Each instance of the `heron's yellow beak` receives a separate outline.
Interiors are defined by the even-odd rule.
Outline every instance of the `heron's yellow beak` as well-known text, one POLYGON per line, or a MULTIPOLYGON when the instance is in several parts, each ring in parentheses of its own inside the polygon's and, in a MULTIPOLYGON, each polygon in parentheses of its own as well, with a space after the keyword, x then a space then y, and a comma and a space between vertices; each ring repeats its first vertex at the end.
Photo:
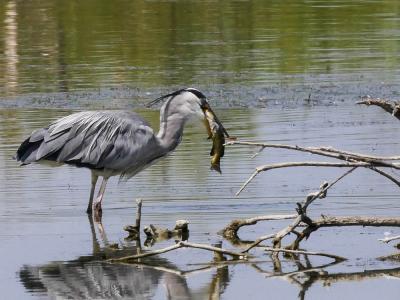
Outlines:
POLYGON ((207 115, 207 111, 205 110, 203 110, 204 113, 204 117, 203 122, 206 128, 208 136, 208 138, 209 140, 212 136, 212 132, 210 124, 211 119, 210 121, 210 119, 207 115))
POLYGON ((227 138, 231 138, 230 137, 228 133, 218 118, 209 105, 206 106, 202 108, 205 117, 203 121, 206 127, 209 139, 210 137, 211 139, 214 130, 213 127, 218 127, 219 130, 223 132, 223 133, 227 138))
POLYGON ((225 141, 225 137, 230 138, 228 133, 219 120, 208 104, 203 107, 202 108, 205 116, 204 121, 207 131, 208 137, 212 139, 213 144, 210 152, 210 156, 212 156, 211 161, 211 169, 221 173, 220 160, 224 155, 225 141))

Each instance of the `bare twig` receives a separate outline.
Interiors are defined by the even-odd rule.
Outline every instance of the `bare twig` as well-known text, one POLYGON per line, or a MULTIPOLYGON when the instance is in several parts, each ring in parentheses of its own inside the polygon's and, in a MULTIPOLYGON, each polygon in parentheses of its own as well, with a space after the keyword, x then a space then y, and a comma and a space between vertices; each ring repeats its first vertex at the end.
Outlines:
POLYGON ((309 255, 322 256, 332 258, 339 262, 341 261, 345 261, 347 259, 346 258, 339 256, 331 254, 320 252, 312 252, 300 250, 294 250, 278 248, 266 247, 262 248, 266 251, 273 252, 279 252, 295 254, 302 254, 309 255))
POLYGON ((319 147, 315 148, 311 147, 307 149, 313 149, 325 152, 334 153, 336 153, 342 155, 351 157, 357 159, 376 160, 380 160, 384 161, 389 160, 400 160, 400 156, 376 156, 368 154, 364 154, 352 152, 336 149, 332 147, 319 147))
POLYGON ((346 176, 355 170, 358 167, 354 167, 347 171, 336 179, 332 183, 322 187, 319 192, 308 195, 302 206, 302 212, 298 210, 298 215, 294 221, 289 225, 277 233, 273 234, 266 235, 259 238, 247 248, 243 252, 244 254, 262 242, 268 239, 274 239, 274 246, 279 248, 281 239, 294 230, 303 220, 302 215, 304 215, 309 204, 310 204, 316 199, 325 194, 326 194, 327 190, 329 189, 339 181, 346 176))
POLYGON ((235 195, 236 196, 238 196, 246 187, 260 172, 257 168, 256 170, 247 180, 241 187, 235 195))
MULTIPOLYGON (((260 172, 267 171, 274 169, 292 167, 359 167, 372 168, 376 166, 372 163, 364 162, 354 162, 350 162, 344 163, 320 162, 291 162, 274 164, 270 164, 257 167, 256 170, 242 186, 236 194, 236 196, 240 194, 244 189, 260 172)), ((398 164, 380 163, 376 165, 384 167, 389 167, 397 169, 400 169, 400 165, 398 164)), ((385 172, 385 176, 393 181, 393 177, 386 173, 385 172)), ((381 174, 380 170, 373 170, 381 174)), ((396 185, 398 183, 395 181, 396 185)))
POLYGON ((141 220, 142 201, 143 200, 139 198, 139 199, 136 200, 137 206, 137 210, 135 224, 138 231, 139 232, 140 232, 141 220))
POLYGON ((381 241, 385 243, 388 243, 394 240, 398 240, 400 239, 400 235, 397 236, 389 237, 382 238, 384 239, 379 239, 379 241, 381 241))
POLYGON ((140 235, 141 217, 142 203, 142 199, 136 199, 137 207, 136 217, 135 221, 135 225, 126 225, 123 229, 129 233, 129 235, 126 239, 132 240, 136 240, 136 239, 140 240, 140 235))
POLYGON ((324 167, 345 167, 358 166, 368 168, 386 177, 399 186, 400 186, 400 181, 382 170, 376 169, 376 167, 386 167, 400 169, 400 164, 387 162, 391 160, 400 160, 400 156, 394 156, 384 157, 369 155, 346 151, 338 150, 331 147, 301 147, 296 145, 276 144, 261 143, 241 141, 231 141, 225 144, 228 145, 243 145, 261 147, 257 154, 266 148, 276 148, 292 150, 311 153, 317 155, 333 158, 346 161, 346 163, 338 164, 340 163, 314 162, 292 162, 276 164, 271 164, 257 167, 255 171, 241 187, 236 194, 237 197, 246 187, 260 172, 278 168, 307 166, 324 167))
POLYGON ((391 103, 387 100, 376 98, 372 98, 368 97, 364 97, 363 96, 362 101, 357 102, 357 104, 363 104, 368 106, 373 105, 378 106, 380 107, 394 116, 399 119, 400 119, 399 103, 395 102, 391 103))
POLYGON ((328 216, 324 216, 319 219, 314 221, 313 224, 316 227, 326 227, 349 226, 366 226, 381 227, 385 226, 400 227, 400 217, 381 217, 359 216, 348 216, 338 217, 328 216))
POLYGON ((179 242, 181 243, 183 247, 194 248, 195 248, 212 251, 228 255, 234 258, 235 259, 247 259, 248 256, 243 254, 244 253, 239 253, 221 248, 203 244, 192 243, 186 242, 179 242))
POLYGON ((270 239, 274 238, 277 235, 275 234, 268 234, 270 235, 265 235, 260 237, 257 239, 249 246, 243 251, 242 252, 242 253, 246 253, 258 245, 262 242, 267 240, 270 239))
POLYGON ((109 259, 108 262, 126 262, 133 261, 137 259, 156 255, 172 251, 181 248, 196 248, 216 252, 231 256, 234 259, 246 259, 250 256, 244 254, 208 245, 202 244, 198 244, 181 241, 176 244, 162 249, 147 252, 136 255, 132 255, 114 259, 109 259))
POLYGON ((110 259, 106 261, 111 262, 127 262, 138 259, 138 258, 142 258, 150 256, 152 256, 168 252, 182 247, 183 246, 179 243, 176 244, 162 249, 161 249, 143 253, 135 255, 125 256, 125 257, 110 259))
POLYGON ((302 147, 297 145, 279 144, 265 143, 255 142, 239 141, 230 141, 225 144, 227 146, 236 145, 253 146, 260 147, 260 149, 270 148, 274 148, 291 150, 310 153, 313 154, 330 157, 340 159, 344 159, 347 157, 351 157, 360 160, 379 160, 383 161, 392 160, 400 160, 400 156, 379 156, 367 155, 359 153, 352 152, 335 149, 331 147, 302 147))
POLYGON ((237 239, 238 237, 237 233, 240 228, 244 226, 254 225, 260 221, 280 220, 289 219, 293 219, 297 217, 297 214, 290 214, 288 215, 271 215, 259 216, 247 219, 238 219, 234 220, 221 231, 224 237, 231 239, 237 239))
POLYGON ((400 227, 400 218, 377 217, 361 216, 346 216, 340 217, 326 216, 322 216, 320 219, 313 221, 312 226, 307 226, 297 237, 295 241, 289 246, 286 248, 293 249, 297 249, 300 243, 304 238, 308 238, 312 232, 317 230, 322 227, 331 227, 354 226, 363 226, 382 227, 386 226, 391 227, 400 227))
POLYGON ((386 172, 375 167, 370 167, 370 169, 374 171, 387 178, 393 182, 398 186, 400 187, 400 181, 398 180, 394 177, 386 172))

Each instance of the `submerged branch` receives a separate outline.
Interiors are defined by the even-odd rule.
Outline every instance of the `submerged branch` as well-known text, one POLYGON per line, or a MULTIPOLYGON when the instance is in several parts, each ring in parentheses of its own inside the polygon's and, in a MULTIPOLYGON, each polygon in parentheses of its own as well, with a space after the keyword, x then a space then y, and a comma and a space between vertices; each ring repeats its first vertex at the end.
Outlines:
POLYGON ((309 194, 304 201, 303 204, 298 203, 297 216, 292 223, 275 234, 271 234, 260 237, 244 250, 243 253, 247 252, 264 241, 268 239, 274 239, 273 243, 275 248, 280 248, 280 243, 283 238, 290 233, 294 231, 301 222, 305 222, 306 218, 305 214, 308 206, 316 199, 321 197, 325 197, 328 190, 329 189, 346 176, 353 172, 357 167, 353 167, 353 168, 347 171, 336 179, 330 184, 323 183, 320 188, 319 192, 309 194))
POLYGON ((400 239, 400 235, 396 236, 390 237, 387 237, 383 239, 379 239, 379 241, 381 241, 385 243, 388 243, 395 240, 399 240, 400 239))
POLYGON ((400 217, 381 217, 359 216, 346 216, 340 217, 328 216, 324 216, 319 219, 313 222, 313 226, 318 227, 326 227, 349 226, 366 226, 381 227, 385 226, 392 227, 400 227, 400 217))
POLYGON ((304 238, 308 238, 312 233, 322 227, 333 227, 356 226, 386 227, 400 227, 400 217, 395 218, 381 217, 359 216, 345 216, 341 217, 327 216, 322 216, 320 219, 313 221, 311 225, 307 226, 299 235, 298 233, 296 240, 287 248, 292 249, 297 249, 300 243, 304 238))
POLYGON ((391 103, 387 100, 377 98, 363 97, 361 101, 357 102, 357 104, 361 104, 369 106, 372 105, 380 107, 383 109, 387 112, 391 114, 398 119, 400 119, 400 104, 396 102, 391 103))
POLYGON ((281 144, 263 143, 256 142, 238 141, 230 141, 225 144, 227 146, 238 145, 249 146, 253 146, 260 147, 260 152, 266 148, 274 148, 291 150, 310 153, 312 154, 329 157, 345 160, 349 158, 352 158, 363 161, 380 160, 380 161, 395 160, 400 160, 400 156, 376 156, 340 150, 330 147, 303 147, 296 145, 281 144))
POLYGON ((322 162, 290 162, 273 164, 269 164, 257 167, 256 170, 248 179, 239 190, 236 194, 236 196, 240 194, 244 189, 260 172, 267 171, 275 169, 293 167, 340 167, 338 168, 347 167, 362 167, 366 168, 371 169, 388 178, 392 181, 399 185, 400 185, 400 182, 392 176, 387 173, 376 168, 377 166, 382 167, 388 167, 398 169, 400 169, 400 164, 389 163, 378 161, 371 162, 357 161, 353 159, 349 161, 344 163, 322 162))
POLYGON ((274 252, 280 252, 294 254, 301 254, 315 256, 322 256, 331 258, 335 259, 335 261, 339 262, 347 260, 346 258, 339 256, 331 254, 320 252, 312 252, 300 250, 294 250, 279 248, 265 247, 264 249, 265 251, 274 252))
POLYGON ((259 216, 247 219, 238 219, 231 221, 231 223, 226 226, 221 232, 224 237, 230 239, 238 239, 238 235, 237 234, 239 229, 244 226, 254 225, 258 223, 260 221, 281 220, 288 219, 293 219, 297 217, 297 214, 291 214, 287 215, 271 215, 259 216))
POLYGON ((172 251, 181 248, 194 248, 201 249, 214 252, 215 253, 219 253, 230 256, 234 259, 247 259, 249 256, 242 253, 235 252, 233 251, 204 244, 188 243, 190 242, 181 241, 176 244, 165 248, 135 255, 132 255, 119 258, 112 259, 106 260, 109 262, 125 262, 134 261, 140 258, 148 257, 172 251))

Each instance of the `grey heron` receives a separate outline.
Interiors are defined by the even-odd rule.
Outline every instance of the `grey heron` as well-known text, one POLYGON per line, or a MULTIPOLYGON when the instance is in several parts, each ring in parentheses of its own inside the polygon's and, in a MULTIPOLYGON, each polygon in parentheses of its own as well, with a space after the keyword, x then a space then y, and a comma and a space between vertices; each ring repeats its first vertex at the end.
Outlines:
POLYGON ((91 187, 87 213, 91 214, 94 208, 96 213, 101 214, 101 206, 108 179, 112 176, 119 175, 123 178, 129 179, 175 149, 181 141, 185 124, 195 116, 202 118, 206 122, 210 114, 227 136, 229 135, 211 109, 204 94, 193 88, 185 88, 159 98, 151 102, 150 105, 165 101, 160 110, 160 128, 157 135, 143 118, 134 112, 120 111, 88 111, 75 113, 61 118, 53 122, 46 127, 36 130, 19 146, 15 157, 23 166, 35 162, 51 161, 91 169, 91 187), (94 196, 97 180, 102 176, 102 181, 95 201, 94 196))

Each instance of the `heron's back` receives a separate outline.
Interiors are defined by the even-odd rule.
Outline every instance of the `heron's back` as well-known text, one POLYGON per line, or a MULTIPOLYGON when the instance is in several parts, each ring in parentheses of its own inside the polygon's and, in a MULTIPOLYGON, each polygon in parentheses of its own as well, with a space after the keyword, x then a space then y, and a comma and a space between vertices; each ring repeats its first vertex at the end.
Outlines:
POLYGON ((162 151, 151 127, 144 119, 134 112, 116 111, 90 111, 76 113, 54 121, 48 127, 36 130, 22 143, 17 151, 16 159, 24 164, 45 160, 71 164, 92 169, 102 170, 106 169, 129 177, 135 175, 137 169, 141 169, 163 155, 162 151))

